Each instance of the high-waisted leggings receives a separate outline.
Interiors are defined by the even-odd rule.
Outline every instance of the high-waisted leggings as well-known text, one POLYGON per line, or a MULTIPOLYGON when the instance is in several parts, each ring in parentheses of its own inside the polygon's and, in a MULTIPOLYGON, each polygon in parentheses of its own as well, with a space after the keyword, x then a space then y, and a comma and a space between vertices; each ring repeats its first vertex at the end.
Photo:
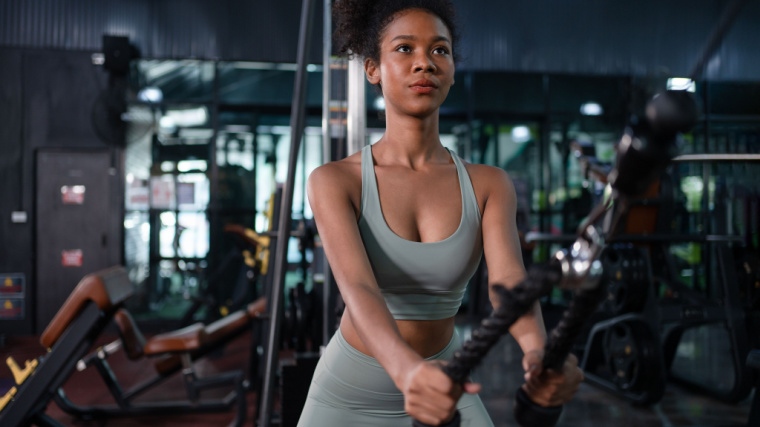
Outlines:
MULTIPOLYGON (((330 341, 318 363, 310 387, 307 400, 297 427, 329 427, 352 426, 395 427, 412 427, 411 417, 404 411, 404 396, 398 389, 382 366, 373 358, 358 351, 349 344, 338 330, 330 341)), ((471 394, 463 394, 457 405, 462 417, 462 427, 492 427, 493 425, 479 397, 471 394)), ((448 359, 460 345, 460 340, 456 332, 451 341, 442 351, 427 360, 448 359)))

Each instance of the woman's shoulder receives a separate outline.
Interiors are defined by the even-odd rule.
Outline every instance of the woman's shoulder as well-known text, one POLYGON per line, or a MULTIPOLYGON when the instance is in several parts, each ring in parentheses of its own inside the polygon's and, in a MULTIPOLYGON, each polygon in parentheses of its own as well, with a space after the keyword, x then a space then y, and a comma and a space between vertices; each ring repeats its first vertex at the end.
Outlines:
POLYGON ((308 179, 308 184, 311 189, 318 191, 322 190, 335 191, 352 191, 358 185, 360 190, 361 184, 361 157, 359 152, 341 160, 330 162, 318 167, 312 171, 308 179))
POLYGON ((472 182, 474 187, 481 187, 490 190, 504 191, 513 188, 513 183, 508 173, 503 169, 492 166, 480 164, 466 163, 465 166, 472 182))

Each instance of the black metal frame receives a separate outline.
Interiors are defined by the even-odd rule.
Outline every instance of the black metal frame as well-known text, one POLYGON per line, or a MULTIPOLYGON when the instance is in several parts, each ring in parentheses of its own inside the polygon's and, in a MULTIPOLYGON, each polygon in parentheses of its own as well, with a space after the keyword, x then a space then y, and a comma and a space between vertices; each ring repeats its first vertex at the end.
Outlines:
POLYGON ((723 323, 727 328, 732 351, 732 358, 736 380, 733 387, 727 391, 717 390, 689 379, 676 376, 671 373, 670 379, 724 402, 735 403, 745 399, 753 388, 753 375, 745 364, 750 350, 750 345, 746 322, 746 315, 736 284, 736 279, 732 252, 728 245, 724 243, 715 245, 719 278, 723 292, 722 302, 701 306, 696 310, 689 311, 689 306, 677 306, 672 309, 662 307, 658 313, 660 323, 679 322, 677 326, 669 330, 663 340, 665 359, 668 367, 671 366, 680 338, 686 329, 697 326, 723 323))
POLYGON ((53 391, 60 387, 73 372, 79 359, 91 348, 96 338, 103 330, 110 319, 110 314, 102 312, 94 302, 89 302, 61 336, 48 354, 42 358, 39 365, 30 378, 18 387, 18 391, 13 400, 0 414, 0 425, 7 426, 22 426, 27 425, 32 421, 39 425, 50 426, 62 426, 59 423, 44 415, 44 411, 53 395, 53 391))
POLYGON ((131 289, 128 293, 117 294, 119 301, 112 301, 113 306, 103 310, 93 301, 88 300, 57 340, 48 354, 40 358, 38 367, 23 383, 17 386, 18 390, 13 399, 0 413, 0 426, 24 426, 33 424, 45 427, 60 427, 64 425, 44 414, 52 398, 65 411, 77 417, 86 419, 123 416, 166 415, 228 411, 236 403, 238 412, 232 426, 242 426, 247 415, 246 394, 248 384, 241 371, 237 370, 199 379, 192 368, 192 359, 206 353, 182 354, 183 378, 188 397, 187 401, 179 401, 135 404, 130 400, 179 370, 173 369, 164 374, 140 384, 125 392, 107 362, 107 352, 98 350, 95 355, 86 356, 103 330, 110 324, 114 313, 131 294, 131 289), (113 406, 95 407, 78 406, 70 401, 61 387, 83 360, 95 366, 118 405, 113 406), (222 399, 200 400, 200 391, 230 385, 236 388, 222 399))
MULTIPOLYGON (((229 411, 233 405, 237 404, 237 416, 231 425, 240 426, 245 422, 247 407, 246 393, 259 375, 258 371, 256 345, 258 341, 252 340, 250 368, 251 381, 246 380, 244 373, 239 370, 231 371, 204 378, 198 378, 192 365, 193 361, 219 348, 247 329, 243 327, 240 331, 229 335, 213 345, 206 346, 196 351, 181 354, 181 364, 133 386, 127 390, 123 389, 107 360, 107 352, 97 351, 83 359, 87 365, 93 365, 97 370, 117 405, 81 406, 71 401, 60 386, 54 396, 56 404, 64 411, 80 419, 140 416, 161 416, 191 413, 212 413, 229 411), (134 402, 135 398, 172 377, 181 370, 183 382, 188 396, 187 400, 156 402, 134 402), (200 399, 200 393, 207 389, 233 386, 233 390, 224 397, 215 399, 200 399)), ((254 320, 251 325, 255 334, 261 323, 254 320)))
MULTIPOLYGON (((237 403, 236 417, 232 424, 237 427, 243 425, 246 415, 246 390, 242 372, 238 371, 227 372, 208 378, 197 378, 194 372, 188 372, 183 375, 184 383, 188 396, 188 400, 157 402, 142 402, 135 404, 130 400, 139 393, 124 392, 104 359, 97 359, 95 364, 117 404, 106 406, 82 406, 71 402, 62 388, 58 388, 57 392, 54 397, 56 404, 64 411, 80 419, 87 419, 159 415, 166 416, 194 413, 226 412, 237 403), (222 398, 205 400, 199 400, 200 392, 212 388, 220 387, 234 385, 235 389, 222 398)), ((147 388, 142 387, 140 392, 147 388)))

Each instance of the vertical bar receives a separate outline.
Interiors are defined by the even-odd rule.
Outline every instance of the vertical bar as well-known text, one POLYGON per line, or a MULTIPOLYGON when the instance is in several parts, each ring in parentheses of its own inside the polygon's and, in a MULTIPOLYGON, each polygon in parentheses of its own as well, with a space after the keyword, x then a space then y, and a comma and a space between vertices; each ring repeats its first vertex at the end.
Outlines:
POLYGON ((257 209, 258 193, 257 189, 258 181, 257 177, 258 173, 257 161, 258 157, 258 140, 259 134, 258 130, 259 120, 259 112, 255 111, 253 118, 253 122, 251 123, 252 129, 252 158, 253 172, 252 176, 253 198, 253 227, 255 228, 258 213, 257 209))
POLYGON ((322 163, 329 163, 332 159, 331 129, 330 124, 330 100, 332 91, 331 78, 331 62, 332 42, 331 37, 332 31, 331 8, 331 0, 323 0, 324 7, 323 20, 323 77, 322 82, 323 86, 322 99, 322 140, 323 144, 322 159, 322 163))
POLYGON ((287 254, 292 218, 292 207, 294 184, 299 150, 304 131, 305 116, 306 78, 306 65, 310 39, 312 0, 302 0, 302 6, 299 33, 297 57, 297 64, 291 112, 291 143, 289 155, 287 178, 283 189, 274 257, 274 263, 272 298, 270 306, 270 328, 267 340, 264 379, 258 425, 262 427, 270 427, 273 409, 274 387, 278 360, 283 292, 287 262, 287 254))
MULTIPOLYGON (((330 100, 332 96, 331 64, 332 40, 331 0, 324 0, 323 27, 323 111, 322 130, 323 152, 323 164, 332 161, 332 135, 330 123, 330 100)), ((323 259, 323 296, 322 325, 323 345, 327 345, 333 333, 333 314, 336 289, 328 260, 325 255, 323 259)))
POLYGON ((707 41, 697 62, 692 69, 689 78, 694 81, 705 71, 706 65, 722 42, 725 35, 733 25, 740 11, 748 1, 746 0, 736 0, 730 5, 725 7, 720 17, 718 22, 714 28, 707 41))
POLYGON ((458 154, 468 162, 473 162, 472 147, 475 118, 475 104, 476 104, 474 88, 474 71, 467 71, 464 75, 464 80, 465 90, 467 94, 466 112, 467 116, 467 136, 466 143, 463 148, 462 152, 458 154))
POLYGON ((348 120, 347 124, 348 142, 347 156, 358 152, 366 143, 366 101, 363 64, 359 58, 354 58, 348 62, 348 120))
MULTIPOLYGON (((709 200, 710 162, 703 162, 702 167, 702 174, 703 190, 700 216, 702 228, 700 233, 708 234, 712 231, 710 225, 711 215, 709 209, 709 200)), ((703 149, 703 153, 710 153, 710 138, 711 134, 710 123, 710 86, 708 81, 705 81, 704 87, 705 115, 705 131, 703 149)), ((713 293, 712 278, 712 260, 710 256, 710 243, 705 242, 700 244, 701 260, 708 260, 710 261, 701 263, 705 269, 704 276, 708 282, 705 285, 709 296, 713 293)), ((701 276, 693 273, 692 278, 697 278, 701 276)), ((697 283, 692 284, 697 285, 697 283)))
MULTIPOLYGON (((539 169, 540 173, 539 180, 539 201, 539 223, 540 231, 544 233, 550 232, 549 222, 550 216, 547 216, 548 206, 548 194, 551 176, 551 168, 549 163, 548 150, 550 131, 550 116, 551 112, 550 93, 550 83, 549 76, 545 74, 542 77, 542 83, 544 99, 544 116, 541 125, 541 133, 539 149, 539 169)), ((548 259, 549 255, 549 244, 541 244, 541 259, 548 259)))
MULTIPOLYGON (((210 192, 209 205, 206 210, 209 223, 209 251, 206 257, 208 268, 207 272, 214 271, 219 264, 219 259, 214 255, 219 253, 219 225, 221 220, 220 216, 219 195, 219 170, 217 162, 217 141, 219 134, 219 65, 218 61, 213 61, 213 86, 211 110, 212 134, 209 144, 210 180, 210 192)), ((179 223, 177 213, 177 224, 179 223)))

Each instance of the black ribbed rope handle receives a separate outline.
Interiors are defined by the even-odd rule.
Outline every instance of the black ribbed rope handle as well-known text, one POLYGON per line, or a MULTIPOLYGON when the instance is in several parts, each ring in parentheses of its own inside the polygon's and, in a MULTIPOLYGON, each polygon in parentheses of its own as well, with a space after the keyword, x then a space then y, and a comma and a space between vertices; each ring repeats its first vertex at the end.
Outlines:
MULTIPOLYGON (((548 265, 534 265, 528 271, 527 278, 522 282, 511 289, 496 285, 493 289, 498 295, 500 303, 498 308, 488 317, 483 320, 478 328, 473 331, 469 340, 465 341, 461 349, 457 350, 449 362, 443 367, 443 371, 456 383, 463 384, 467 379, 474 368, 478 366, 490 349, 494 346, 501 336, 507 334, 512 325, 521 317, 530 311, 538 299, 549 294, 553 286, 559 283, 562 275, 560 266, 556 262, 548 265)), ((458 427, 460 423, 460 417, 458 411, 452 420, 438 427, 458 427)), ((433 427, 414 419, 413 427, 433 427)))
MULTIPOLYGON (((605 286, 600 285, 592 289, 577 291, 574 298, 564 313, 560 322, 549 334, 545 348, 545 352, 543 360, 543 370, 549 369, 560 373, 575 341, 579 335, 585 322, 595 310, 605 295, 606 291, 605 286)), ((519 425, 525 427, 550 427, 556 425, 562 411, 562 406, 544 407, 534 403, 523 389, 519 388, 516 393, 514 408, 514 417, 519 425)))

